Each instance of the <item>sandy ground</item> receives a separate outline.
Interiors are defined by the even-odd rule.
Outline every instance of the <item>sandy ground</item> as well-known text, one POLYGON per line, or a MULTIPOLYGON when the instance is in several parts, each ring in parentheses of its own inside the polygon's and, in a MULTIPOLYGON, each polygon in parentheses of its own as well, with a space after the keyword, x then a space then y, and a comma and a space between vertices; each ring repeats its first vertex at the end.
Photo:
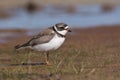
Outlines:
POLYGON ((120 78, 120 34, 120 27, 119 25, 113 26, 100 26, 92 28, 90 28, 72 29, 73 33, 68 34, 67 39, 63 46, 58 50, 57 51, 53 51, 50 55, 50 62, 53 64, 50 66, 39 65, 29 66, 16 65, 8 66, 2 64, 20 64, 29 60, 32 62, 36 62, 43 61, 44 59, 44 55, 39 52, 31 52, 28 56, 28 51, 22 51, 18 53, 14 51, 14 46, 17 44, 22 43, 26 41, 32 37, 26 35, 27 30, 0 30, 3 32, 12 32, 22 35, 12 38, 7 38, 9 42, 2 44, 0 44, 0 79, 3 80, 119 80, 120 78))

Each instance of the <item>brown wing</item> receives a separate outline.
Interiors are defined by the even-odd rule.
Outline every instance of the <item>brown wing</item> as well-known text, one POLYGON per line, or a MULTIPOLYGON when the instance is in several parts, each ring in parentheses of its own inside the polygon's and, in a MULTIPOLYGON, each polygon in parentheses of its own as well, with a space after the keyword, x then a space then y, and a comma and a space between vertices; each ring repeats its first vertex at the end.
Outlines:
POLYGON ((33 37, 29 42, 28 40, 28 45, 31 46, 33 46, 37 44, 40 44, 49 42, 54 36, 55 35, 50 28, 41 32, 37 35, 33 37))

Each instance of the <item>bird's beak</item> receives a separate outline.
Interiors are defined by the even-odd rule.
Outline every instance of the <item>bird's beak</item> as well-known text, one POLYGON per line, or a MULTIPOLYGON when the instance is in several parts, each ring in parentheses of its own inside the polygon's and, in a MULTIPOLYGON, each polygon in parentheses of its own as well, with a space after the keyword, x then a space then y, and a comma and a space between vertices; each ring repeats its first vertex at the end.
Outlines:
POLYGON ((65 29, 69 32, 72 32, 69 28, 65 29))

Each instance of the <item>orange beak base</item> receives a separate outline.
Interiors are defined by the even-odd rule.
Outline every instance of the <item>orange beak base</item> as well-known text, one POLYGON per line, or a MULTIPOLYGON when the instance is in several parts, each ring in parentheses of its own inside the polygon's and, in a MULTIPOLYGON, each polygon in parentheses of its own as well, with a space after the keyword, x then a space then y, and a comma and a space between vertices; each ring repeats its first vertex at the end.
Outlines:
POLYGON ((68 32, 72 32, 68 27, 67 30, 68 32))

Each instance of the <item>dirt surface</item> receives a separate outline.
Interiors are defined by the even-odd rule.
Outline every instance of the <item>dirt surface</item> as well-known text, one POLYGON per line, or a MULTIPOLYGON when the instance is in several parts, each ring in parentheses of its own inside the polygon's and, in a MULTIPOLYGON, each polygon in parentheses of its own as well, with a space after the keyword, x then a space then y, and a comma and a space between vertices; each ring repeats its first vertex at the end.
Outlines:
POLYGON ((9 42, 0 44, 0 80, 119 80, 120 78, 120 27, 119 25, 115 25, 113 26, 100 26, 92 28, 80 28, 72 29, 73 33, 68 34, 66 42, 64 44, 59 50, 50 52, 50 61, 52 65, 51 66, 41 65, 23 65, 21 64, 29 61, 30 62, 35 63, 41 61, 39 62, 44 62, 44 54, 41 52, 34 52, 36 51, 29 52, 25 50, 23 50, 19 52, 14 51, 14 46, 17 44, 23 43, 31 38, 31 36, 26 35, 27 30, 0 30, 3 32, 12 32, 22 35, 15 38, 7 38, 9 42))

